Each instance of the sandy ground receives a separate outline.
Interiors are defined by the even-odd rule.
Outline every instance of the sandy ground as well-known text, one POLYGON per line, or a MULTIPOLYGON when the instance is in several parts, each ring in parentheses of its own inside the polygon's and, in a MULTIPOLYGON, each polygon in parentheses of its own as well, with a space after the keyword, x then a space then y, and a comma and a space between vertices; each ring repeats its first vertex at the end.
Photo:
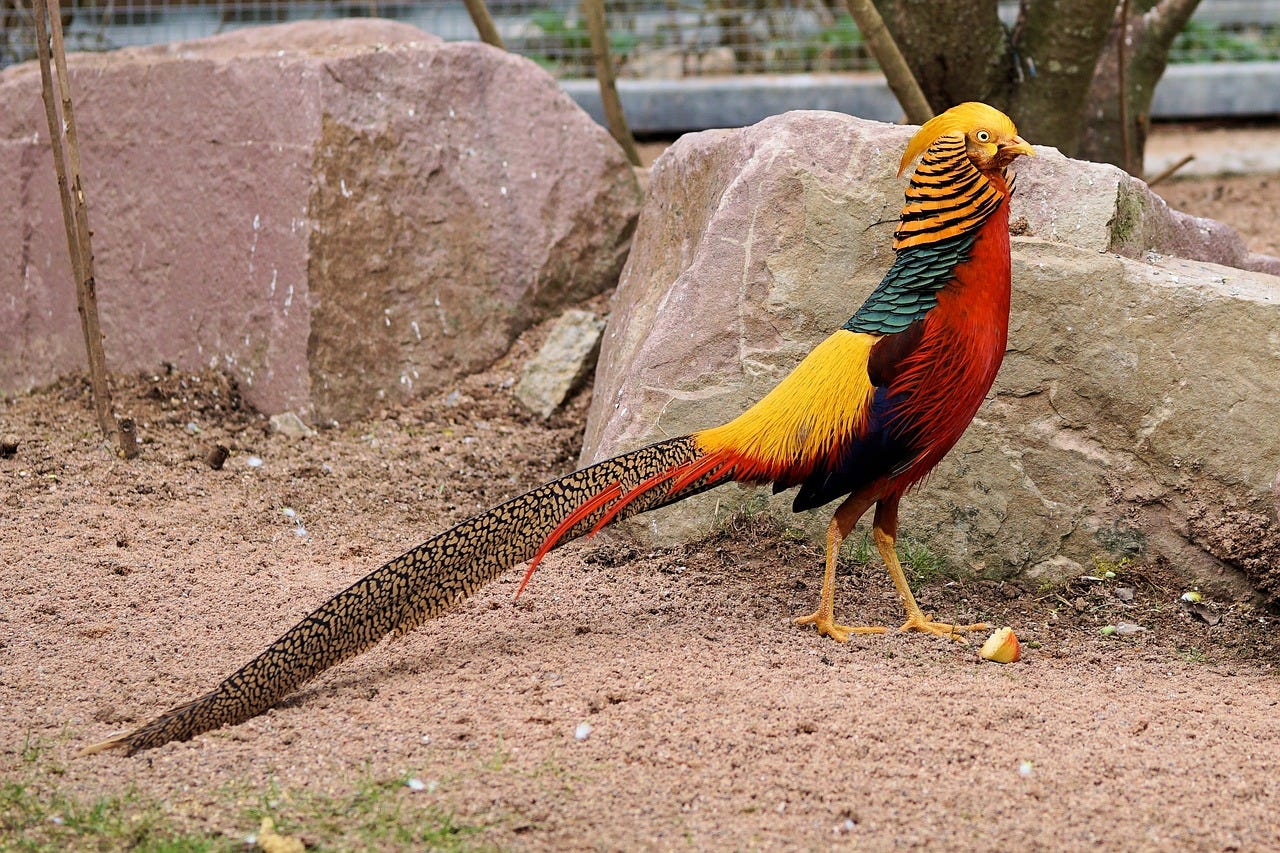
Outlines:
MULTIPOLYGON (((1201 619, 1178 603, 1183 590, 1168 567, 1098 566, 1099 577, 1049 589, 915 572, 923 606, 944 616, 1012 624, 1024 641, 1024 660, 1008 667, 979 661, 972 647, 920 636, 865 637, 840 645, 790 622, 813 607, 820 583, 820 550, 747 518, 706 543, 651 553, 614 538, 575 544, 553 554, 517 605, 514 571, 449 615, 329 672, 280 708, 245 724, 138 756, 72 757, 76 749, 209 689, 314 606, 381 562, 458 519, 574 467, 589 388, 545 425, 521 412, 508 389, 545 330, 530 332, 501 364, 445 393, 300 442, 272 434, 219 373, 117 376, 118 408, 140 420, 142 457, 122 463, 100 449, 82 378, 0 403, 0 431, 19 445, 0 467, 0 780, 57 804, 127 794, 189 832, 236 847, 268 812, 292 835, 331 849, 425 847, 407 826, 447 815, 462 831, 447 843, 497 849, 1003 849, 1280 850, 1280 650, 1274 618, 1245 602, 1209 601, 1201 619), (369 784, 377 781, 402 834, 357 834, 369 784), (223 471, 209 470, 202 458, 219 441, 233 451, 223 471), (1144 630, 1117 637, 1100 630, 1124 622, 1144 630), (319 803, 339 804, 337 817, 317 818, 319 803)), ((1172 182, 1161 187, 1176 205, 1240 225, 1256 249, 1273 252, 1280 179, 1257 177, 1172 182)), ((895 624, 901 615, 888 577, 848 549, 838 585, 839 612, 849 620, 895 624)), ((0 846, 93 847, 47 816, 36 826, 0 806, 0 846)))

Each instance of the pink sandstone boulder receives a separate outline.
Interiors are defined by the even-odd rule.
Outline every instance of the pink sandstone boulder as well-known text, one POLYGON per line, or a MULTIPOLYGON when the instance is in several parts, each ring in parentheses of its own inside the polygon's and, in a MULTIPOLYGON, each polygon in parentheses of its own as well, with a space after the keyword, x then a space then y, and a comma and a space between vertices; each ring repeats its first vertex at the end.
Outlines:
MULTIPOLYGON (((290 409, 315 422, 356 416, 377 399, 435 390, 492 362, 524 328, 613 283, 624 260, 640 202, 636 180, 618 147, 533 63, 481 44, 443 42, 407 25, 352 19, 265 27, 169 46, 70 57, 109 368, 146 369, 167 361, 183 367, 222 365, 238 378, 247 400, 268 414, 290 409)), ((35 64, 30 63, 0 72, 0 270, 0 393, 20 391, 83 367, 84 357, 35 64)))

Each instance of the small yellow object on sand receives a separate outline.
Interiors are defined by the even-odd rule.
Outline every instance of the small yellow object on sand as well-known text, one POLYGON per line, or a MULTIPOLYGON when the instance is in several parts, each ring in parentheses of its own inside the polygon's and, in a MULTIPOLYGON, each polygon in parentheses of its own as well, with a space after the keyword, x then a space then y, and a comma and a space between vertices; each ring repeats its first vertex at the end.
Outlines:
POLYGON ((1011 663, 1020 659, 1020 644, 1011 627, 1002 627, 993 632, 980 649, 979 654, 981 658, 1001 663, 1011 663))
POLYGON ((279 834, 275 831, 274 822, 270 817, 263 817, 257 839, 257 844, 264 853, 303 853, 305 846, 299 839, 279 834))

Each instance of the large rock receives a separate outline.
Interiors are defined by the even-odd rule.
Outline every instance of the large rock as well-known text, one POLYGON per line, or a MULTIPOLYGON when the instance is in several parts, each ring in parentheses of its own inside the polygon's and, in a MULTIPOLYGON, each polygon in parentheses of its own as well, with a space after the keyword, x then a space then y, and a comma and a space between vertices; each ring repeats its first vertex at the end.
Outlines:
MULTIPOLYGON (((1249 254, 1226 227, 1171 211, 1139 182, 1110 167, 1074 162, 1044 148, 1035 159, 1019 161, 1015 203, 1014 288, 1009 352, 993 393, 959 446, 905 503, 904 531, 958 566, 997 575, 1031 569, 1056 576, 1093 568, 1095 557, 1164 556, 1204 581, 1236 579, 1219 558, 1256 569, 1273 539, 1269 492, 1280 452, 1280 421, 1273 416, 1280 385, 1280 281, 1263 274, 1156 254, 1168 250, 1246 262, 1249 254), (1228 512, 1264 519, 1251 543, 1223 542, 1228 512)), ((893 176, 910 130, 828 113, 791 113, 742 130, 706 132, 681 138, 654 166, 648 196, 606 333, 584 448, 585 460, 724 422, 764 395, 814 344, 849 317, 891 263, 890 236, 905 184, 893 176)), ((770 499, 766 491, 721 489, 635 521, 651 539, 668 542, 707 531, 721 518, 748 504, 789 518, 790 493, 770 499)), ((825 528, 829 508, 795 519, 815 531, 825 528)))
MULTIPOLYGON (((168 360, 186 368, 221 363, 239 377, 246 399, 269 413, 290 410, 320 421, 360 413, 377 397, 436 389, 492 362, 520 331, 573 301, 612 285, 625 256, 640 201, 634 175, 616 145, 533 63, 481 44, 445 43, 405 25, 360 19, 259 28, 177 45, 70 57, 109 366, 117 370, 149 367, 168 360)), ((0 230, 0 393, 18 391, 81 367, 84 359, 35 66, 29 63, 0 73, 0 230)))

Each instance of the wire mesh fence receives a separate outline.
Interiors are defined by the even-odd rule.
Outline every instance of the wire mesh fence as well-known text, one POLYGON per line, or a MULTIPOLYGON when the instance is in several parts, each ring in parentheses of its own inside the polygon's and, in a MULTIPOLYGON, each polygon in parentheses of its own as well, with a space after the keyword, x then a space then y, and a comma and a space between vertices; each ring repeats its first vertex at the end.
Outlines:
MULTIPOLYGON (((866 71, 876 67, 862 37, 839 0, 607 0, 611 45, 621 78, 668 78, 736 74, 781 74, 866 71)), ((244 27, 300 20, 351 17, 383 17, 407 23, 448 40, 476 39, 476 32, 460 0, 210 0, 201 3, 170 0, 65 0, 63 14, 68 50, 103 50, 204 37, 244 27)), ((1200 9, 1175 44, 1170 59, 1173 63, 1280 60, 1280 0, 1202 0, 1200 9)), ((586 27, 574 0, 494 0, 489 7, 508 49, 529 57, 559 77, 591 77, 593 67, 586 27)), ((0 67, 34 57, 30 0, 0 0, 0 67)), ((1011 25, 1018 9, 1015 0, 1000 0, 1000 15, 1011 25)))

